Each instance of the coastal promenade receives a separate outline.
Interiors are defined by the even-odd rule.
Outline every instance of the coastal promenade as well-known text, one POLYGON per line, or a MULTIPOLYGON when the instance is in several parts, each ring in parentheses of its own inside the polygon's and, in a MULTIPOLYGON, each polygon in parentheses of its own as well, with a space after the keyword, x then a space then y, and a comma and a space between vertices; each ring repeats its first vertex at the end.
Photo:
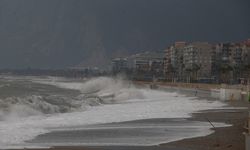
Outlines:
POLYGON ((183 89, 184 90, 192 90, 195 92, 198 90, 205 92, 211 96, 211 97, 225 101, 230 100, 239 100, 250 101, 250 85, 243 85, 239 84, 235 85, 221 84, 214 84, 194 83, 182 83, 162 82, 154 82, 138 81, 134 81, 135 84, 140 85, 155 85, 159 87, 166 88, 170 88, 177 90, 183 89))
MULTIPOLYGON (((220 84, 213 84, 197 83, 187 83, 175 82, 177 83, 169 82, 153 82, 157 85, 173 87, 185 88, 194 89, 196 88, 202 90, 221 89, 219 88, 236 89, 241 89, 245 91, 247 91, 248 87, 247 85, 236 85, 220 84)), ((152 84, 152 82, 142 81, 133 81, 134 83, 139 84, 152 84)))

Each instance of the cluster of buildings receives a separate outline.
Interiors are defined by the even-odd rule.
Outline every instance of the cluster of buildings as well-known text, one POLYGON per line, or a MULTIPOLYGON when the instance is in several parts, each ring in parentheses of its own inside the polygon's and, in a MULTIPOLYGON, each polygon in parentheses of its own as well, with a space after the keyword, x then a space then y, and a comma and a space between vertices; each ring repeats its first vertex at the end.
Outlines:
POLYGON ((108 73, 104 71, 98 70, 100 69, 95 67, 91 68, 91 67, 86 68, 76 67, 71 67, 73 68, 57 69, 39 69, 33 68, 15 69, 1 69, 0 71, 0 75, 12 75, 31 76, 49 76, 64 77, 77 78, 92 77, 103 76, 108 75, 108 73))
POLYGON ((125 74, 129 77, 136 80, 152 80, 154 77, 159 79, 163 79, 164 77, 164 59, 165 55, 163 50, 158 52, 146 52, 137 54, 124 58, 116 58, 112 60, 112 70, 113 74, 123 73, 125 74))
POLYGON ((142 80, 152 80, 155 78, 161 80, 172 82, 191 82, 214 83, 243 83, 247 82, 250 78, 250 39, 242 42, 234 43, 227 43, 211 44, 207 42, 194 42, 190 43, 184 42, 176 42, 165 50, 156 52, 148 52, 137 54, 124 58, 117 58, 113 59, 112 64, 112 70, 114 74, 120 73, 124 73, 133 79, 142 80))

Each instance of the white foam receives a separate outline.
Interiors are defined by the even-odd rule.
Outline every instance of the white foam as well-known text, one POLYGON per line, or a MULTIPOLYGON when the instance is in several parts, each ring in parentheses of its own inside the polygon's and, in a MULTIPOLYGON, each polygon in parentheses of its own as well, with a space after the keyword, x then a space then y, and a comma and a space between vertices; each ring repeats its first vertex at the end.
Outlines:
MULTIPOLYGON (((40 134, 49 132, 55 128, 60 128, 86 125, 93 124, 117 122, 145 119, 154 118, 188 118, 192 112, 209 109, 221 108, 224 104, 218 101, 209 102, 205 100, 197 100, 180 95, 176 93, 172 93, 146 89, 138 89, 118 81, 106 78, 100 78, 86 83, 58 82, 51 82, 43 81, 44 84, 53 84, 60 87, 80 90, 84 92, 94 90, 94 87, 98 87, 98 94, 101 95, 106 93, 110 93, 114 94, 114 99, 118 101, 113 104, 96 106, 84 111, 60 114, 55 114, 47 116, 33 116, 25 118, 21 118, 15 121, 5 121, 0 123, 0 147, 21 144, 25 141, 33 139, 36 136, 40 134)), ((212 131, 206 130, 207 135, 212 131)), ((199 135, 203 135, 206 133, 202 133, 199 135)))

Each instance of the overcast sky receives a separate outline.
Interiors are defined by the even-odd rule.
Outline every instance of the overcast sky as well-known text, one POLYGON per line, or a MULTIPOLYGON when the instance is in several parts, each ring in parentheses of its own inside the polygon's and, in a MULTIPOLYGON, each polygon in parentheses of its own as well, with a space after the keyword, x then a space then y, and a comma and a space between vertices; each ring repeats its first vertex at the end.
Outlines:
POLYGON ((162 50, 175 41, 203 41, 216 42, 239 41, 250 38, 250 0, 0 0, 0 68, 25 68, 29 67, 38 68, 64 68, 80 64, 84 66, 98 66, 107 65, 109 59, 118 56, 123 56, 142 51, 152 50, 150 51, 162 50))

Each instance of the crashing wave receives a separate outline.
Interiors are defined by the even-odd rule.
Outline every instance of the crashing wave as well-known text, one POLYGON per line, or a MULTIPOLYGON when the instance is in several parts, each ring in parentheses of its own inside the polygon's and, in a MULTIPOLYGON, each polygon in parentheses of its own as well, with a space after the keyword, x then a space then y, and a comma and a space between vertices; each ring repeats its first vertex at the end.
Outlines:
POLYGON ((94 106, 102 104, 103 101, 100 98, 94 97, 79 96, 74 99, 69 99, 59 96, 45 96, 31 95, 33 96, 17 97, 9 97, 4 99, 0 99, 0 121, 3 120, 9 120, 18 118, 23 117, 25 117, 37 115, 52 114, 57 113, 64 113, 76 111, 81 111, 85 110, 89 106, 94 106))
MULTIPOLYGON (((66 93, 62 95, 51 95, 37 92, 41 95, 34 94, 30 96, 16 97, 11 97, 0 100, 0 118, 5 119, 14 119, 0 122, 0 147, 21 144, 41 134, 47 133, 59 128, 67 129, 87 125, 99 124, 137 120, 143 119, 162 118, 185 118, 190 117, 190 113, 202 110, 220 108, 225 105, 223 103, 216 101, 209 102, 205 100, 198 100, 191 97, 186 97, 176 93, 145 89, 136 88, 131 84, 122 80, 109 78, 98 78, 85 81, 74 81, 51 79, 33 79, 34 84, 43 84, 44 89, 48 85, 53 85, 61 88, 78 90, 82 93, 73 96, 66 93)), ((60 92, 66 92, 71 90, 63 90, 60 92)))
POLYGON ((119 79, 115 79, 102 77, 100 78, 96 78, 88 81, 82 82, 73 82, 57 81, 54 77, 52 82, 47 80, 35 80, 35 82, 53 85, 61 88, 79 90, 82 94, 75 97, 68 97, 64 95, 50 95, 46 94, 42 95, 32 95, 19 97, 13 96, 2 99, 0 99, 0 120, 6 120, 37 115, 51 114, 58 113, 63 113, 79 111, 83 111, 92 106, 98 106, 104 104, 111 104, 123 102, 132 99, 143 99, 144 97, 143 93, 138 89, 137 89, 129 83, 123 81, 119 79))

